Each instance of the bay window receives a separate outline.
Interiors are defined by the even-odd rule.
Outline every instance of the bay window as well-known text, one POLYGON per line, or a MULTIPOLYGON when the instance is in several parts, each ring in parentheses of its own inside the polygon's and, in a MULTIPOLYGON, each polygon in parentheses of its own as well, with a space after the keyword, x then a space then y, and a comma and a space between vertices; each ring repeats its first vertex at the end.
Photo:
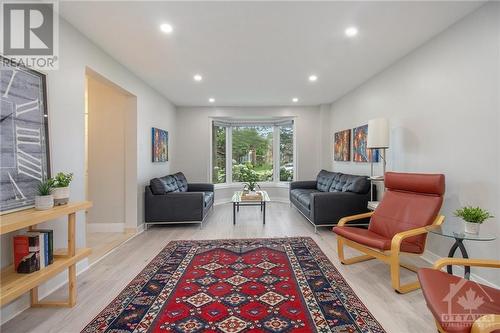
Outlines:
POLYGON ((289 182, 293 180, 295 168, 294 159, 294 127, 293 120, 289 119, 284 120, 248 121, 228 119, 212 120, 212 130, 211 145, 212 151, 211 172, 212 182, 216 184, 223 183, 236 183, 245 181, 245 175, 251 173, 257 176, 259 182, 289 182))

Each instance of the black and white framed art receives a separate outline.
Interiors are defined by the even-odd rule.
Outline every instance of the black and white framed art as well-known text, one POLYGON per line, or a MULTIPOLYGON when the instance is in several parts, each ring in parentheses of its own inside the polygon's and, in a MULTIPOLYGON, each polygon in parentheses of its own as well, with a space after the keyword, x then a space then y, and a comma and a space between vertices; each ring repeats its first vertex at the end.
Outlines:
POLYGON ((50 177, 50 167, 48 131, 47 92, 45 75, 41 73, 13 63, 8 59, 0 56, 0 142, 0 210, 1 214, 34 206, 34 199, 37 192, 38 184, 50 177))

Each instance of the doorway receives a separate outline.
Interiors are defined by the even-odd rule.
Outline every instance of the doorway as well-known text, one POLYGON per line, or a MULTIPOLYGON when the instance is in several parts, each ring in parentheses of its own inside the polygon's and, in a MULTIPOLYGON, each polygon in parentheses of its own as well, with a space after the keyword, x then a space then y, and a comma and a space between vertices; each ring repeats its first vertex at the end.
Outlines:
POLYGON ((85 144, 86 164, 85 169, 86 199, 93 202, 93 206, 87 212, 86 238, 88 247, 92 248, 92 254, 89 258, 89 264, 95 263, 119 245, 131 238, 136 233, 137 221, 137 158, 136 114, 137 100, 135 96, 87 67, 86 73, 85 108, 85 144))

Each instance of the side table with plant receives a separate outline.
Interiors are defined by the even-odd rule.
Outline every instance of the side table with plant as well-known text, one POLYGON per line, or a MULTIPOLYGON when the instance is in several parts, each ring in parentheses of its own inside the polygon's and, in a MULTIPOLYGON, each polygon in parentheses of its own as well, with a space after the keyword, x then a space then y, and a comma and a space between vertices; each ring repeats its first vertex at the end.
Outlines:
POLYGON ((465 224, 465 233, 478 234, 480 229, 480 225, 486 220, 495 217, 486 210, 479 207, 465 206, 455 211, 454 214, 457 217, 459 217, 464 220, 465 224))

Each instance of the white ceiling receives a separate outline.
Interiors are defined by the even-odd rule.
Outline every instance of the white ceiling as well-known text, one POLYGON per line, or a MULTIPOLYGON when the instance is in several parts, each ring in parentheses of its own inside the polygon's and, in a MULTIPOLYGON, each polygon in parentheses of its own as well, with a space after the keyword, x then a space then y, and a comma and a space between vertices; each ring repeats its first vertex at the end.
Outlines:
POLYGON ((112 56, 177 105, 182 106, 195 106, 210 105, 207 98, 214 97, 218 106, 255 106, 292 105, 292 98, 298 96, 300 105, 313 105, 331 102, 362 83, 481 5, 477 2, 296 2, 183 2, 143 1, 127 2, 117 1, 101 2, 88 1, 84 2, 60 2, 61 15, 112 56), (349 40, 344 34, 345 28, 352 25, 359 27, 359 36, 349 40), (175 29, 170 36, 159 31, 159 24, 169 22, 175 29), (192 76, 197 73, 203 74, 203 82, 195 83, 192 76), (320 78, 314 83, 308 82, 307 77, 314 73, 320 78))

